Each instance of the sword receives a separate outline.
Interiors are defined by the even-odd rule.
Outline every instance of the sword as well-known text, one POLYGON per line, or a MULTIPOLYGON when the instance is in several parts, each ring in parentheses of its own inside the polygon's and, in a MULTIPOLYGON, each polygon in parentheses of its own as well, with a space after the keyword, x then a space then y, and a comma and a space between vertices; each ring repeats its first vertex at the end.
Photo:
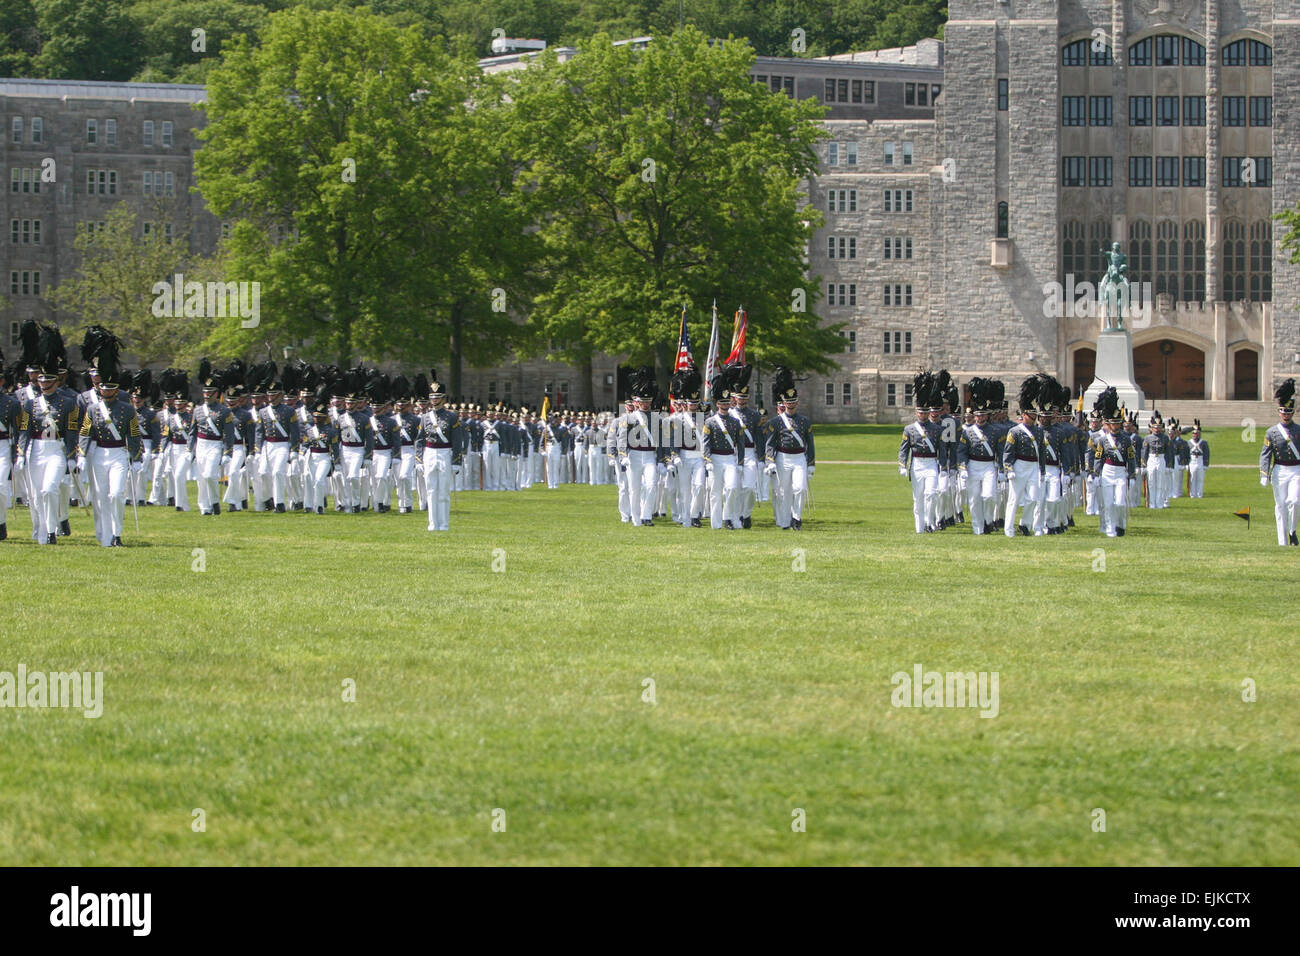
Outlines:
POLYGON ((73 479, 78 491, 78 496, 82 506, 88 516, 93 517, 88 501, 87 496, 78 475, 77 470, 74 465, 71 469, 73 479))
POLYGON ((139 532, 138 512, 137 497, 136 473, 132 467, 133 463, 128 462, 128 475, 131 487, 131 500, 137 535, 139 532))

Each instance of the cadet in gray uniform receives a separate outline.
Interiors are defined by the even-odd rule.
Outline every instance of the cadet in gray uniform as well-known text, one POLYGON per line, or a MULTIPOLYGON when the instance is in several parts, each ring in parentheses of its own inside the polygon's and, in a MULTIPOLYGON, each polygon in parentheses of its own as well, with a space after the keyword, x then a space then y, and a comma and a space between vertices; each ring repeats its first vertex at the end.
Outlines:
POLYGON ((1204 498, 1204 487, 1205 471, 1210 467, 1210 449, 1207 441, 1202 438, 1201 429, 1199 419, 1195 419, 1192 435, 1192 439, 1188 442, 1189 458, 1189 497, 1194 498, 1204 498))
POLYGON ((1020 422, 1007 432, 1002 451, 1002 467, 1008 478, 1008 496, 1005 515, 1004 535, 1015 538, 1017 531, 1025 537, 1033 533, 1028 523, 1016 525, 1016 511, 1023 505, 1025 522, 1032 522, 1043 488, 1045 451, 1042 430, 1037 423, 1040 381, 1036 375, 1022 381, 1019 396, 1020 422))
POLYGON ((771 420, 767 440, 766 471, 780 489, 774 497, 774 513, 778 527, 801 530, 803 508, 809 482, 815 471, 815 449, 811 423, 808 417, 797 413, 798 397, 792 371, 779 365, 773 371, 773 392, 778 414, 771 420))
POLYGON ((1300 427, 1293 422, 1295 407, 1295 380, 1289 378, 1274 392, 1278 404, 1279 422, 1268 429, 1260 456, 1261 486, 1273 485, 1278 546, 1297 545, 1297 519, 1300 515, 1300 427))
POLYGON ((83 347, 83 355, 92 359, 100 372, 94 397, 86 402, 79 436, 77 470, 88 475, 94 511, 96 537, 103 547, 121 547, 125 504, 130 470, 140 463, 142 448, 138 418, 133 407, 119 395, 120 368, 118 364, 120 341, 106 330, 101 330, 89 351, 83 347))

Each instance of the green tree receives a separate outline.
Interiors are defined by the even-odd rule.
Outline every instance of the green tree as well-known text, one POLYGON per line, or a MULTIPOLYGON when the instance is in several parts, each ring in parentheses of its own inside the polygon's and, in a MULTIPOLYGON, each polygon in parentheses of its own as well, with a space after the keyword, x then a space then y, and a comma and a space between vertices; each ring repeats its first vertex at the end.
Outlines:
POLYGON ((537 296, 531 318, 556 357, 581 364, 597 350, 656 364, 662 377, 672 360, 682 303, 689 303, 693 336, 701 352, 708 332, 703 316, 714 298, 725 315, 744 304, 750 316, 750 354, 754 360, 820 371, 835 367, 830 356, 843 348, 836 327, 822 327, 812 308, 820 282, 805 275, 804 249, 822 217, 803 200, 799 183, 814 173, 823 106, 811 100, 796 101, 752 83, 748 74, 754 54, 746 43, 709 44, 701 31, 690 26, 639 51, 613 46, 603 34, 582 46, 580 55, 562 64, 549 54, 519 76, 513 150, 531 162, 524 183, 545 216, 538 220, 551 265, 549 285, 537 296))
POLYGON ((49 78, 118 81, 126 81, 133 75, 140 60, 141 40, 139 30, 122 5, 114 0, 34 0, 42 45, 35 65, 40 75, 49 78))
POLYGON ((217 215, 239 219, 228 246, 233 278, 262 281, 263 329, 219 328, 213 347, 248 349, 272 335, 314 338, 317 355, 346 365, 361 357, 460 361, 464 354, 485 362, 506 353, 518 327, 505 312, 492 311, 492 290, 509 285, 503 269, 494 270, 490 253, 513 247, 511 203, 500 202, 503 150, 489 117, 492 93, 472 57, 454 57, 422 36, 371 14, 296 9, 273 15, 260 48, 237 40, 210 76, 204 148, 195 156, 198 186, 217 215))
POLYGON ((260 6, 235 0, 143 0, 130 7, 130 14, 140 30, 145 53, 143 65, 135 78, 142 81, 203 83, 209 69, 218 62, 222 49, 234 36, 247 35, 255 41, 266 24, 268 13, 260 6), (196 37, 194 30, 203 31, 196 37))
POLYGON ((76 274, 45 293, 69 342, 88 324, 105 324, 122 338, 129 353, 142 363, 170 362, 192 355, 210 332, 210 323, 202 318, 166 317, 154 315, 154 284, 182 272, 188 280, 207 281, 212 267, 188 253, 188 237, 184 231, 175 229, 169 241, 163 225, 170 220, 171 208, 160 202, 147 214, 152 218, 144 220, 125 203, 119 203, 107 212, 103 229, 92 231, 80 225, 73 243, 79 260, 76 274), (146 235, 145 222, 150 226, 146 235))
POLYGON ((34 63, 39 50, 39 31, 35 9, 30 0, 10 0, 0 7, 0 76, 21 77, 33 75, 34 63))

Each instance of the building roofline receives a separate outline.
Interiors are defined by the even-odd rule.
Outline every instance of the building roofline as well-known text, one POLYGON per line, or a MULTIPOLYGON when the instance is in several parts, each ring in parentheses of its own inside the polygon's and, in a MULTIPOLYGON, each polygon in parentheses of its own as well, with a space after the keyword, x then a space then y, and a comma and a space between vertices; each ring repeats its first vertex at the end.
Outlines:
POLYGON ((86 80, 58 80, 23 78, 0 78, 0 96, 54 97, 68 99, 135 100, 199 103, 206 99, 206 86, 193 84, 144 83, 86 80))

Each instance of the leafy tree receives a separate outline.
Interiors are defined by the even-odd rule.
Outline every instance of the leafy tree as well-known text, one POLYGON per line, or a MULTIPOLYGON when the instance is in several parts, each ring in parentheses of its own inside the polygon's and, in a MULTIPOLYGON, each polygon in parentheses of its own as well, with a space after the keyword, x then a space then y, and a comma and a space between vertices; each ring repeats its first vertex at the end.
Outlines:
POLYGON ((143 0, 130 7, 131 17, 139 26, 146 55, 136 80, 203 83, 208 70, 218 62, 222 49, 234 36, 245 35, 256 40, 267 22, 268 12, 258 5, 232 0, 143 0), (195 29, 204 31, 198 38, 194 34, 195 29))
POLYGON ((842 345, 835 328, 823 328, 811 308, 820 282, 805 276, 804 247, 822 218, 802 202, 799 182, 815 172, 814 143, 825 134, 818 123, 824 108, 813 100, 795 101, 750 82, 753 51, 743 43, 711 45, 700 31, 690 26, 639 51, 613 45, 604 34, 582 45, 580 55, 560 65, 550 53, 519 76, 513 151, 531 162, 524 181, 541 210, 541 235, 551 260, 550 283, 536 298, 531 318, 556 357, 581 364, 595 351, 627 355, 635 362, 655 361, 662 376, 672 360, 682 303, 690 303, 694 338, 701 351, 709 333, 701 317, 715 297, 726 314, 742 303, 750 315, 750 350, 754 360, 826 371, 842 345), (800 293, 806 311, 795 311, 800 293))
POLYGON ((42 43, 35 65, 40 75, 47 78, 125 81, 133 75, 141 55, 141 38, 138 28, 122 6, 113 0, 34 0, 42 43))
POLYGON ((36 57, 39 51, 39 33, 36 12, 31 0, 9 0, 0 7, 0 76, 11 76, 15 77, 31 75, 36 57))

